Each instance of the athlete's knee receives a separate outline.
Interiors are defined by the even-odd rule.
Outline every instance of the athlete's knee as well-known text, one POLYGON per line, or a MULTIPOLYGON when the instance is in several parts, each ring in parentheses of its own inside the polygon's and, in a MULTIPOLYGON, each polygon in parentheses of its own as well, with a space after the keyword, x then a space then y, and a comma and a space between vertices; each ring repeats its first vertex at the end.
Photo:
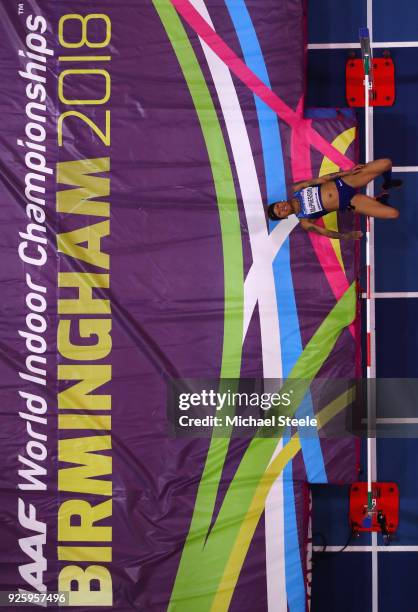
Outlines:
POLYGON ((388 205, 383 205, 380 210, 380 215, 375 215, 384 219, 396 219, 398 218, 400 213, 397 209, 392 207, 388 205))
POLYGON ((396 219, 398 218, 400 214, 398 209, 390 207, 389 207, 387 212, 389 220, 390 219, 396 219))
POLYGON ((383 158, 379 160, 383 169, 382 171, 385 172, 392 169, 392 163, 391 159, 387 158, 383 158))

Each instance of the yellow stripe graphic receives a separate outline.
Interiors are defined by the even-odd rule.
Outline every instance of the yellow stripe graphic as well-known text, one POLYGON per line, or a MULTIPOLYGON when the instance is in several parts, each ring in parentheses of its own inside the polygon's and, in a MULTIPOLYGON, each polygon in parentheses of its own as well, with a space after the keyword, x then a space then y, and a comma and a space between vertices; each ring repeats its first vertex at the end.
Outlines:
MULTIPOLYGON (((333 140, 332 144, 336 149, 342 153, 345 153, 354 140, 356 135, 356 128, 353 127, 346 130, 340 134, 333 140)), ((339 171, 340 169, 337 165, 325 156, 321 165, 319 176, 321 176, 339 171)), ((338 231, 337 213, 334 212, 327 215, 323 218, 324 222, 326 228, 333 231, 338 231)), ((337 239, 331 239, 331 243, 343 271, 345 272, 341 251, 340 241, 337 239)))

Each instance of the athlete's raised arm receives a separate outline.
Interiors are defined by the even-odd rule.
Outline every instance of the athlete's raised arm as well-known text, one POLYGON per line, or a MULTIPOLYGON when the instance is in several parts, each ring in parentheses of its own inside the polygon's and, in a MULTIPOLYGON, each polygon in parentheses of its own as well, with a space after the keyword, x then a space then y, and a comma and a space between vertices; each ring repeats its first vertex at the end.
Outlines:
POLYGON ((302 181, 297 182, 292 185, 293 192, 295 192, 301 190, 305 188, 322 184, 331 179, 329 179, 324 176, 325 177, 319 177, 314 179, 302 181))
POLYGON ((302 228, 306 231, 310 232, 314 232, 320 235, 331 238, 347 240, 356 240, 361 238, 363 234, 361 231, 357 231, 345 232, 343 233, 330 230, 324 227, 320 226, 308 219, 300 219, 300 224, 302 228))
POLYGON ((292 187, 294 192, 298 191, 307 187, 323 184, 332 180, 336 178, 342 178, 350 175, 357 174, 364 165, 362 164, 358 164, 349 170, 332 173, 313 179, 301 181, 293 184, 292 187))

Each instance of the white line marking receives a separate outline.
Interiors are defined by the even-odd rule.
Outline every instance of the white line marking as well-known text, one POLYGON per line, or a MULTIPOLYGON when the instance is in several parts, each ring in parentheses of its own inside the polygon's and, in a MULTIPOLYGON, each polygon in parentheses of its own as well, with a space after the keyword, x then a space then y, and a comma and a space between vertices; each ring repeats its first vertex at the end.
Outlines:
POLYGON ((313 50, 346 49, 360 49, 360 43, 312 43, 308 45, 308 50, 313 50))
POLYGON ((418 41, 385 41, 379 42, 381 41, 377 42, 373 42, 372 44, 372 48, 399 48, 418 47, 418 41))
MULTIPOLYGON (((375 547, 371 546, 348 546, 343 552, 354 553, 373 552, 373 549, 376 548, 378 553, 383 552, 418 552, 418 545, 412 545, 409 546, 405 545, 400 545, 392 544, 387 546, 379 545, 375 547)), ((324 552, 327 553, 332 553, 341 552, 342 546, 327 546, 324 552)), ((314 546, 313 548, 314 552, 323 552, 323 546, 314 546)))
POLYGON ((396 166, 392 168, 392 172, 403 172, 407 173, 408 172, 412 173, 414 172, 418 172, 418 166, 396 166))
MULTIPOLYGON (((375 292, 371 295, 376 299, 387 298, 391 299, 391 298, 395 299, 410 298, 418 298, 418 292, 375 292)), ((367 299, 367 294, 362 292, 362 298, 367 299)))
POLYGON ((414 424, 418 424, 418 418, 412 418, 414 417, 406 418, 408 417, 402 418, 388 418, 382 417, 376 419, 376 423, 379 424, 390 425, 394 424, 407 425, 414 424))
MULTIPOLYGON (((342 43, 312 43, 308 44, 308 50, 318 50, 351 49, 360 49, 360 44, 355 42, 354 43, 348 42, 342 43)), ((380 41, 378 42, 371 42, 371 48, 373 49, 380 48, 384 49, 391 48, 411 48, 418 47, 418 41, 401 41, 397 42, 391 41, 380 41)))

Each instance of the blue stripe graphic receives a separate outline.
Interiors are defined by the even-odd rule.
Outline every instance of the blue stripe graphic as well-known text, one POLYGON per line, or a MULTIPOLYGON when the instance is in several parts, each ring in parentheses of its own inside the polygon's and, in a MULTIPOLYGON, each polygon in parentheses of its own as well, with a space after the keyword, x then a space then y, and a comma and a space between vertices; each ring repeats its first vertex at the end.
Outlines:
MULTIPOLYGON (((290 247, 288 239, 277 255, 273 264, 280 327, 283 370, 283 376, 287 376, 302 351, 302 347, 290 265, 290 247)), ((305 612, 305 588, 298 542, 292 470, 292 463, 285 468, 284 479, 285 561, 286 569, 286 584, 289 612, 305 612)), ((254 97, 260 130, 266 181, 267 201, 271 202, 286 197, 285 177, 281 141, 278 120, 276 114, 260 100, 255 94, 254 97)), ((244 0, 224 0, 235 28, 246 64, 267 86, 271 87, 261 48, 244 0)), ((319 438, 301 438, 302 451, 309 482, 327 482, 326 473, 319 438)), ((313 414, 311 398, 307 396, 297 415, 302 411, 306 414, 313 414)), ((274 227, 275 223, 270 223, 270 232, 274 227)))
MULTIPOLYGON (((269 202, 275 201, 285 193, 285 180, 282 150, 277 114, 265 104, 258 96, 254 95, 255 104, 259 123, 265 169, 267 197, 269 202)), ((246 6, 244 0, 225 0, 227 8, 234 25, 246 64, 267 86, 271 86, 263 56, 256 33, 246 6)))
MULTIPOLYGON (((276 256, 273 266, 274 270, 279 319, 282 352, 283 372, 284 379, 288 376, 302 351, 302 345, 290 265, 290 243, 287 239, 276 256)), ((320 483, 327 482, 327 477, 322 452, 318 435, 306 437, 302 435, 300 439, 308 481, 312 483, 320 483)), ((299 418, 314 415, 312 402, 310 394, 307 394, 299 408, 296 414, 299 418)))
MULTIPOLYGON (((283 378, 287 377, 301 352, 302 348, 290 266, 290 244, 288 239, 278 253, 273 264, 276 284, 276 293, 279 315, 283 368, 283 378)), ((286 465, 283 473, 285 542, 286 584, 289 612, 304 612, 306 598, 303 574, 298 542, 298 531, 295 507, 294 487, 292 461, 286 465)), ((320 443, 318 437, 302 437, 300 438, 307 475, 310 482, 326 482, 327 478, 320 443)), ((295 415, 299 417, 314 414, 310 394, 307 394, 295 415)), ((284 436, 283 441, 284 446, 289 440, 289 436, 284 436)))

